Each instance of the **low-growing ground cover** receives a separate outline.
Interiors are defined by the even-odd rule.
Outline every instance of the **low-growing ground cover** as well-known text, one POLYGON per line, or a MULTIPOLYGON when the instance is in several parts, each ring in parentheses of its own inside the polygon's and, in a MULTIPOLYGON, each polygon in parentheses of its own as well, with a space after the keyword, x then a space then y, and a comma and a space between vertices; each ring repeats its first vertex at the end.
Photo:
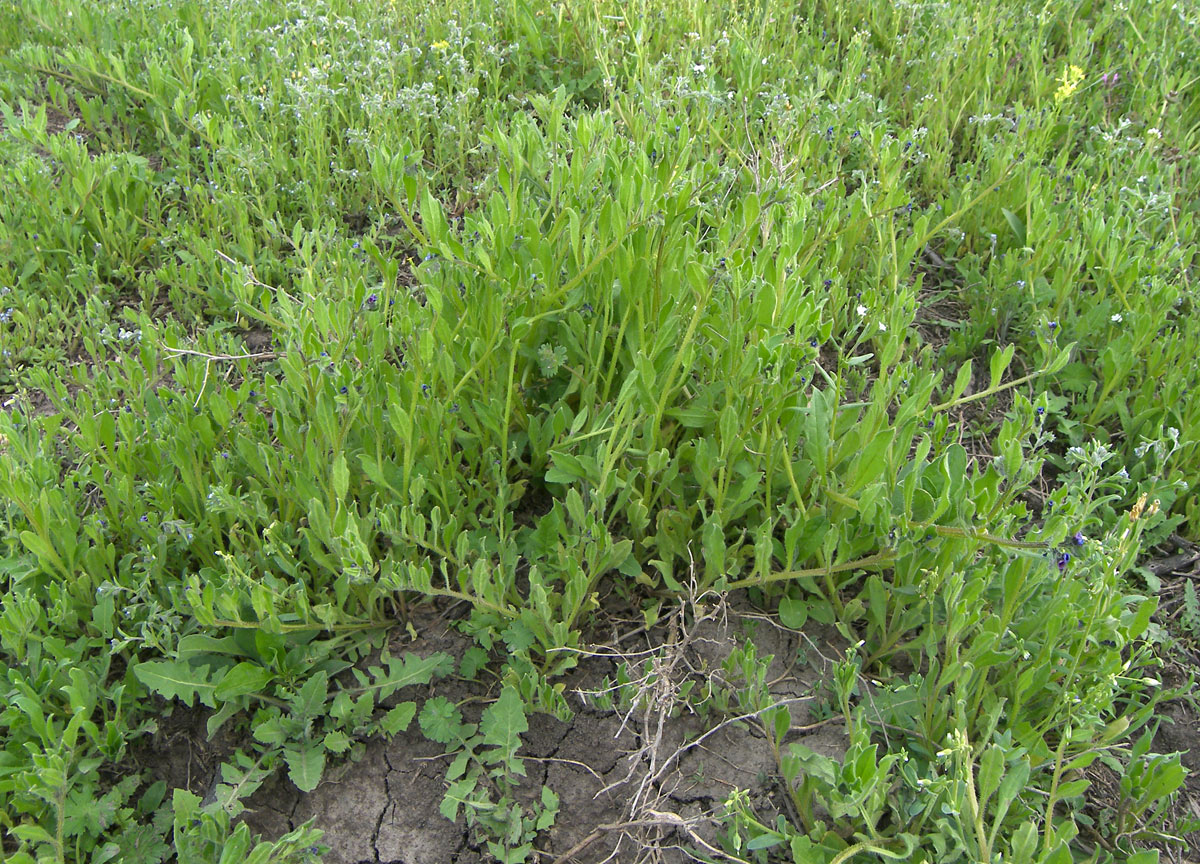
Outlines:
POLYGON ((1042 862, 1187 860, 1200 829, 1196 722, 1200 429, 1195 219, 1200 118, 1200 14, 1191 4, 848 2, 410 3, 405 0, 29 0, 5 4, 0 22, 0 460, 0 857, 11 862, 585 861, 589 860, 1042 862))

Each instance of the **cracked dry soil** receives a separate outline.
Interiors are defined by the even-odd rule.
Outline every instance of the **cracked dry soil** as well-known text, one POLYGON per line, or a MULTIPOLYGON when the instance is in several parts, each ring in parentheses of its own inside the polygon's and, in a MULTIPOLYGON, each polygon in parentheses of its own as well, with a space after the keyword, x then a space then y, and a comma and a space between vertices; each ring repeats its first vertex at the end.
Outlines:
MULTIPOLYGON (((803 635, 780 627, 742 602, 710 612, 681 632, 668 623, 649 630, 635 626, 641 616, 609 608, 610 639, 596 633, 577 667, 562 678, 574 716, 567 724, 545 714, 530 714, 520 753, 528 773, 517 792, 522 803, 533 803, 545 784, 560 797, 557 823, 535 839, 536 864, 599 864, 606 861, 680 862, 694 860, 684 851, 717 843, 716 813, 733 789, 748 790, 756 813, 769 825, 779 813, 789 817, 772 753, 759 727, 751 723, 729 723, 724 715, 699 716, 677 697, 680 684, 721 674, 721 664, 738 645, 753 640, 759 656, 774 655, 767 676, 774 700, 792 699, 794 732, 787 738, 840 761, 848 742, 839 718, 813 724, 806 697, 814 692, 846 645, 835 632, 809 622, 803 635), (635 675, 649 658, 660 683, 640 711, 598 708, 591 697, 625 660, 635 675)), ((303 795, 280 772, 250 799, 242 819, 266 838, 278 837, 310 819, 324 832, 327 864, 468 864, 492 861, 484 840, 462 822, 450 822, 439 812, 448 760, 441 746, 423 737, 416 721, 391 740, 371 739, 360 762, 330 763, 318 788, 303 795)), ((203 713, 175 708, 139 761, 169 783, 203 795, 240 741, 229 723, 209 742, 203 713)), ((1175 807, 1181 815, 1200 817, 1200 720, 1190 703, 1167 703, 1155 747, 1158 752, 1188 751, 1183 762, 1192 773, 1175 807)), ((458 661, 473 641, 457 632, 444 611, 429 609, 414 624, 419 636, 411 641, 399 627, 390 638, 392 654, 447 652, 458 661)), ((461 705, 470 723, 497 694, 489 682, 449 678, 425 688, 404 690, 390 702, 441 695, 461 705)), ((1200 854, 1200 836, 1185 837, 1193 854, 1200 854)))
MULTIPOLYGON (((532 803, 546 784, 561 798, 556 824, 535 839, 535 861, 557 864, 639 860, 653 850, 654 861, 690 861, 683 848, 717 843, 715 815, 733 789, 747 789, 758 812, 772 822, 783 806, 777 787, 776 766, 765 738, 753 724, 721 724, 723 716, 700 717, 674 697, 682 680, 711 675, 751 629, 760 655, 774 654, 768 678, 776 698, 794 698, 793 717, 805 724, 805 697, 822 675, 823 658, 836 656, 841 650, 833 633, 816 642, 804 635, 815 662, 797 663, 800 635, 764 623, 769 619, 723 609, 694 623, 682 637, 666 625, 618 639, 620 651, 596 645, 564 679, 574 717, 567 724, 545 714, 530 715, 520 754, 528 774, 518 792, 532 803), (655 660, 657 695, 637 712, 597 708, 587 696, 628 657, 636 669, 647 657, 655 660)), ((462 822, 452 823, 439 813, 448 761, 441 746, 424 738, 415 719, 407 730, 388 741, 371 739, 361 761, 329 766, 319 788, 304 796, 280 773, 249 800, 245 820, 256 833, 275 838, 310 819, 323 831, 328 864, 465 864, 495 860, 486 852, 486 843, 462 822)), ((392 644, 393 653, 446 651, 458 659, 472 643, 440 618, 418 625, 419 639, 410 642, 399 630, 392 644)), ((461 703, 471 722, 493 696, 486 682, 445 679, 417 694, 403 691, 398 698, 418 700, 437 694, 461 703)), ((846 747, 841 723, 829 723, 795 739, 824 754, 839 758, 846 747)))

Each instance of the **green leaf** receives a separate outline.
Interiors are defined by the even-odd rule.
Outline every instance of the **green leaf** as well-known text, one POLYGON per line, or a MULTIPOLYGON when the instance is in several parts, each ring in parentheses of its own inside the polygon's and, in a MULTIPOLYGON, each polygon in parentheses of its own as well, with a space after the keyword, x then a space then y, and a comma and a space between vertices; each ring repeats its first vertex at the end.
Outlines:
POLYGON ((781 599, 778 610, 781 622, 784 626, 794 630, 801 630, 808 619, 808 605, 804 600, 788 596, 781 599))
POLYGON ((344 453, 339 453, 333 464, 332 471, 332 478, 334 493, 338 499, 344 499, 348 493, 349 485, 349 473, 346 459, 344 453))
POLYGON ((134 675, 143 685, 167 699, 177 699, 192 708, 193 700, 198 697, 201 704, 216 708, 215 693, 216 686, 209 680, 209 665, 194 667, 182 662, 160 661, 148 661, 139 664, 133 668, 134 675))
POLYGON ((1004 754, 1002 749, 995 745, 990 745, 983 753, 980 758, 978 776, 978 796, 980 807, 986 807, 988 801, 999 784, 1004 770, 1004 754))
POLYGON ((462 723, 462 715, 458 708, 445 697, 438 696, 427 699, 422 707, 419 717, 419 725, 424 735, 431 740, 440 743, 446 744, 456 740, 459 736, 462 723))
POLYGON ((544 831, 554 826, 559 809, 561 799, 548 786, 542 785, 541 798, 542 811, 538 816, 535 827, 537 831, 544 831))
POLYGON ((185 789, 176 787, 172 792, 172 804, 175 826, 180 827, 186 825, 199 810, 202 800, 199 796, 185 789))
POLYGON ((252 734, 255 739, 269 745, 281 745, 290 737, 285 729, 280 717, 275 716, 254 725, 252 734))
POLYGON ((212 740, 216 733, 227 720, 240 710, 239 703, 232 701, 222 703, 216 712, 211 715, 206 722, 206 733, 208 740, 212 740))
POLYGON ((323 739, 323 744, 325 748, 331 752, 338 754, 346 752, 350 747, 352 743, 351 739, 342 731, 336 729, 326 733, 323 739))
POLYGON ((515 687, 506 684, 500 697, 495 703, 483 712, 480 725, 485 745, 496 748, 484 756, 485 761, 492 763, 507 762, 509 769, 522 774, 524 770, 514 767, 521 763, 515 761, 515 756, 521 745, 521 734, 528 730, 528 724, 525 713, 523 700, 515 687))
POLYGON ((1031 766, 1028 757, 1023 757, 1008 767, 999 785, 995 808, 995 819, 998 825, 1012 803, 1026 787, 1031 770, 1031 766))
POLYGON ((1061 784, 1058 789, 1058 797, 1063 800, 1077 797, 1083 794, 1091 784, 1089 780, 1085 778, 1081 778, 1061 784))
POLYGON ((310 677, 296 694, 291 703, 291 710, 292 716, 298 719, 305 719, 314 718, 323 714, 328 690, 328 676, 323 670, 310 677))
POLYGON ((1032 821, 1025 821, 1016 831, 1011 842, 1011 861, 1015 864, 1029 864, 1032 860, 1038 840, 1037 825, 1032 821))
POLYGON ((1071 343, 1063 348, 1047 368, 1046 373, 1052 375, 1056 373, 1067 366, 1076 343, 1071 343))
POLYGON ((51 844, 54 842, 54 838, 43 828, 37 825, 31 824, 22 824, 11 827, 9 830, 12 835, 23 841, 28 842, 51 844))
POLYGON ((772 834, 762 834, 746 843, 744 848, 748 851, 760 850, 771 848, 784 842, 783 836, 772 834))
POLYGON ((798 743, 791 743, 789 747, 790 754, 799 761, 805 774, 811 775, 824 781, 832 786, 837 784, 840 772, 838 764, 830 758, 817 753, 806 746, 798 743))
POLYGON ((949 401, 953 402, 963 395, 971 380, 973 364, 972 360, 968 359, 960 368, 957 374, 951 395, 949 401))
POLYGON ((1160 851, 1156 849, 1145 850, 1134 853, 1126 859, 1127 864, 1157 864, 1160 860, 1160 851))
POLYGON ((192 634, 179 640, 175 658, 182 661, 206 654, 218 654, 231 655, 238 654, 240 650, 232 636, 217 638, 207 634, 192 634))
POLYGON ((250 847, 251 839, 245 825, 240 825, 226 840, 218 864, 243 864, 250 847))
POLYGON ((246 695, 262 692, 274 677, 270 671, 256 664, 244 661, 229 669, 216 686, 214 694, 218 700, 227 701, 246 695))
POLYGON ((457 821, 458 812, 460 804, 465 804, 469 806, 472 794, 475 790, 476 784, 476 777, 470 777, 450 784, 439 807, 441 814, 451 821, 457 821))
POLYGON ((473 679, 477 676, 478 671, 486 666, 488 659, 488 653, 478 646, 471 646, 466 650, 460 663, 459 674, 464 678, 469 679, 473 679))
POLYGON ((284 753, 288 768, 288 775, 297 788, 303 792, 311 792, 319 784, 325 763, 325 755, 323 747, 319 744, 314 744, 302 749, 286 748, 284 753))
POLYGON ((454 665, 452 656, 444 652, 437 652, 424 658, 411 653, 405 654, 403 658, 388 658, 386 672, 378 667, 373 667, 369 670, 375 679, 375 683, 366 689, 378 689, 378 699, 383 701, 405 686, 428 684, 434 677, 443 677, 453 671, 454 665))
POLYGON ((1004 217, 1008 223, 1016 239, 1021 246, 1026 246, 1026 228, 1022 219, 1011 211, 1005 208, 1001 208, 1004 217))
POLYGON ((380 726, 388 736, 393 736, 407 729, 416 711, 416 703, 409 701, 400 703, 388 711, 380 721, 380 726))
POLYGON ((990 377, 989 384, 989 389, 997 387, 1000 383, 1004 372, 1006 371, 1010 364, 1015 351, 1015 343, 1010 343, 1005 348, 995 351, 990 361, 989 368, 990 377))
POLYGON ((516 654, 526 650, 536 642, 536 636, 526 625, 518 621, 514 621, 500 634, 511 654, 516 654))

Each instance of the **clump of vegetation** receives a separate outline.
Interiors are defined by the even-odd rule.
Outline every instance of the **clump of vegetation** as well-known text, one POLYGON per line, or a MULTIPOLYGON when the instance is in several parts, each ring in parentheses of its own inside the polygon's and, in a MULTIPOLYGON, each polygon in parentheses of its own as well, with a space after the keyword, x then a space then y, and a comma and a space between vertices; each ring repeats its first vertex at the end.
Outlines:
POLYGON ((735 4, 479 3, 27 0, 0 22, 0 308, 0 657, 0 847, 7 862, 310 860, 322 852, 312 825, 263 841, 238 821, 244 799, 277 771, 311 791, 331 760, 361 757, 366 738, 418 727, 450 753, 444 816, 473 824, 497 860, 525 861, 559 809, 554 789, 522 805, 521 737, 533 712, 571 716, 557 680, 575 664, 603 582, 654 621, 677 600, 745 590, 795 630, 812 620, 836 627, 853 646, 830 684, 852 742, 843 762, 783 742, 790 708, 770 702, 752 647, 729 666, 747 685, 718 707, 758 718, 769 733, 795 818, 765 825, 737 792, 726 803, 723 853, 741 860, 847 861, 918 856, 944 861, 1149 860, 1190 828, 1166 818, 1184 775, 1178 756, 1151 752, 1161 628, 1137 566, 1144 551, 1175 532, 1197 537, 1200 422, 1194 168, 1200 137, 1195 10, 1183 4, 836 2, 735 4), (130 750, 156 729, 165 705, 207 708, 210 736, 229 722, 248 731, 210 801, 131 769, 130 750), (411 606, 437 597, 466 602, 475 649, 457 666, 447 654, 390 656, 384 637, 411 606), (450 674, 472 679, 487 668, 500 687, 477 725, 421 687, 450 674), (1086 768, 1103 763, 1124 794, 1093 819, 1086 768))

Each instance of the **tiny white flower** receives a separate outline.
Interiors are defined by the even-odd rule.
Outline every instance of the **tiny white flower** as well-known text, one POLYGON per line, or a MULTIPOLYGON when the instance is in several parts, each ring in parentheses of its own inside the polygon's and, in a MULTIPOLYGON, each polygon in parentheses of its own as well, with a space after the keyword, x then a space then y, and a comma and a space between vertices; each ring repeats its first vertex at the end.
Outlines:
POLYGON ((857 314, 861 317, 866 315, 869 310, 865 305, 859 304, 856 308, 857 314))
POLYGON ((878 328, 880 332, 886 332, 887 330, 887 325, 884 323, 880 322, 879 324, 878 322, 878 328))
POLYGON ((1154 138, 1161 138, 1162 136, 1161 130, 1157 127, 1152 127, 1147 130, 1147 136, 1154 138))
POLYGON ((1114 323, 1120 323, 1124 320, 1120 313, 1115 313, 1110 317, 1110 321, 1114 323))

